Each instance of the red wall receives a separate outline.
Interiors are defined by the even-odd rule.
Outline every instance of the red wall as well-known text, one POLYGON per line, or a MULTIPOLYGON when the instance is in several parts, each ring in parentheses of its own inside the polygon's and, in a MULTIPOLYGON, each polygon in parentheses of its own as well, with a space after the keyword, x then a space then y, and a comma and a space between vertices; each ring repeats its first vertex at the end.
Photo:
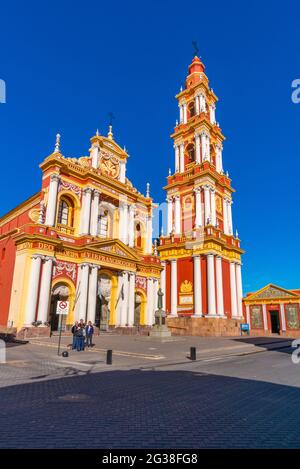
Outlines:
MULTIPOLYGON (((0 240, 0 293, 1 297, 0 306, 0 325, 6 326, 8 318, 14 269, 16 250, 15 243, 12 237, 15 233, 14 232, 0 240)), ((32 207, 12 219, 8 222, 3 224, 0 228, 0 235, 5 236, 5 234, 27 223, 33 223, 28 214, 32 207)), ((38 202, 33 208, 39 208, 39 203, 38 202)))
POLYGON ((7 325, 8 316, 10 303, 11 291, 13 278, 15 258, 16 249, 15 244, 11 237, 9 237, 0 241, 0 290, 1 294, 0 309, 0 325, 7 325))
POLYGON ((229 261, 225 260, 222 260, 223 285, 224 308, 224 312, 227 317, 231 317, 231 304, 230 283, 230 265, 229 261))

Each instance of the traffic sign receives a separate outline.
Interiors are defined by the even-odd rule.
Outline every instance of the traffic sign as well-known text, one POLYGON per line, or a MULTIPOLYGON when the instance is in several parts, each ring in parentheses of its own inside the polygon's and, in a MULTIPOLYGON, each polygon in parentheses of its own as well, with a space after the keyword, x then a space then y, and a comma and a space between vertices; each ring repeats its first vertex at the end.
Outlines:
POLYGON ((69 309, 69 301, 67 301, 61 300, 57 302, 57 305, 56 314, 61 315, 68 315, 69 309))

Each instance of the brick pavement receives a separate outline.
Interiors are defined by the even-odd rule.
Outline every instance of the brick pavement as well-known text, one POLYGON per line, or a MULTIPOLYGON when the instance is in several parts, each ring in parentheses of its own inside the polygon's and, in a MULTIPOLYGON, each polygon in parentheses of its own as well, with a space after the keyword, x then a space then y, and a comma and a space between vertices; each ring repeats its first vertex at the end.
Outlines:
MULTIPOLYGON (((78 366, 74 366, 75 373, 65 373, 66 369, 58 366, 50 360, 55 379, 44 378, 34 375, 25 382, 0 388, 0 448, 15 448, 90 448, 152 448, 265 447, 300 447, 300 366, 292 365, 287 349, 282 352, 268 352, 245 357, 230 358, 226 361, 215 363, 192 363, 156 368, 144 370, 140 367, 131 369, 104 368, 100 371, 80 370, 78 366)), ((44 355, 40 349, 34 349, 32 363, 37 363, 44 355)), ((22 352, 15 347, 13 353, 15 358, 22 352)), ((4 365, 0 369, 0 378, 3 369, 4 365)))

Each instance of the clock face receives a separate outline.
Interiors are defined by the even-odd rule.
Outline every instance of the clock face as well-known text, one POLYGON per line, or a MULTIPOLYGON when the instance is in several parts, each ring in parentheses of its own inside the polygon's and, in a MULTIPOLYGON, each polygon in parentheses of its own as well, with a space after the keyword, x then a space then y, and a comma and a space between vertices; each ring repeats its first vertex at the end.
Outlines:
POLYGON ((119 165, 116 163, 114 163, 110 160, 103 160, 101 163, 101 172, 105 175, 112 178, 116 178, 118 176, 119 172, 119 165))

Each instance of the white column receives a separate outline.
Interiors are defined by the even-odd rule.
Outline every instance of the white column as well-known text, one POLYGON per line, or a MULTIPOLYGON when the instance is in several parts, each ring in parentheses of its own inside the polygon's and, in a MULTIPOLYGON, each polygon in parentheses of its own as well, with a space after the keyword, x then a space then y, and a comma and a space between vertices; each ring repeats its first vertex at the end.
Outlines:
POLYGON ((128 304, 128 317, 127 324, 132 327, 134 324, 134 320, 135 300, 135 273, 131 272, 129 274, 129 285, 128 304))
POLYGON ((172 258, 171 263, 171 315, 173 316, 177 316, 177 260, 172 258))
POLYGON ((186 124, 187 122, 187 105, 185 102, 183 105, 183 123, 186 124))
POLYGON ((160 286, 163 293, 164 294, 162 298, 163 302, 163 309, 165 312, 166 306, 166 261, 161 261, 161 266, 162 264, 163 269, 161 272, 160 282, 160 286))
POLYGON ((123 202, 121 201, 119 201, 119 238, 123 243, 124 241, 124 213, 123 202))
POLYGON ((199 97, 200 103, 200 113, 206 111, 206 102, 204 94, 201 93, 199 97))
POLYGON ((210 137, 207 133, 206 136, 206 157, 208 158, 205 158, 209 161, 211 160, 210 155, 210 137))
POLYGON ((75 321, 79 321, 80 317, 80 312, 81 292, 81 275, 82 271, 81 269, 81 265, 78 265, 77 268, 77 275, 76 292, 75 296, 74 315, 74 319, 75 321))
POLYGON ((146 221, 147 237, 147 241, 146 243, 147 249, 146 253, 148 254, 152 254, 152 250, 153 246, 152 241, 153 232, 152 223, 152 216, 150 215, 149 214, 146 221))
POLYGON ((135 234, 134 225, 135 205, 130 205, 129 212, 129 247, 134 247, 134 238, 135 234))
POLYGON ((93 198, 92 202, 91 213, 91 224, 90 233, 92 236, 96 236, 97 234, 98 219, 99 209, 99 204, 100 192, 96 190, 94 190, 93 198))
POLYGON ((89 263, 85 263, 81 265, 81 282, 79 294, 79 299, 80 303, 79 310, 79 320, 81 319, 86 320, 87 304, 88 296, 88 292, 89 270, 89 263))
POLYGON ((180 196, 175 196, 175 232, 176 234, 180 234, 181 232, 181 211, 180 196))
POLYGON ((180 171, 181 173, 184 172, 184 144, 180 144, 179 149, 179 159, 180 171))
POLYGON ((120 324, 123 327, 127 325, 128 315, 128 304, 129 288, 128 273, 129 272, 126 271, 122 272, 122 300, 120 324))
POLYGON ((223 198, 223 230, 226 235, 228 234, 228 220, 227 203, 227 199, 225 198, 223 198))
POLYGON ((46 213, 46 215, 45 224, 49 226, 54 226, 56 217, 57 201, 59 178, 60 177, 56 174, 52 174, 50 177, 50 182, 48 198, 46 213))
POLYGON ((175 150, 175 171, 176 173, 179 172, 179 166, 180 168, 179 159, 179 146, 177 145, 174 146, 175 150))
POLYGON ((153 278, 153 301, 154 313, 157 309, 158 307, 158 294, 157 296, 158 290, 158 280, 157 278, 153 278))
POLYGON ((206 160, 207 160, 206 149, 206 134, 205 132, 201 132, 200 136, 201 138, 201 154, 202 156, 201 160, 202 162, 206 160))
POLYGON ((215 119, 215 111, 216 107, 215 104, 211 104, 210 107, 210 120, 211 124, 215 124, 216 120, 215 119))
POLYGON ((196 115, 198 115, 200 111, 200 107, 199 96, 197 96, 199 95, 195 96, 195 111, 196 115))
POLYGON ((215 271, 214 258, 214 254, 210 253, 208 254, 207 255, 207 273, 208 305, 208 315, 211 316, 216 316, 216 302, 215 281, 215 271))
POLYGON ((217 314, 220 316, 224 316, 224 310, 223 289, 223 285, 222 264, 222 260, 221 256, 217 256, 216 259, 216 280, 217 300, 217 314))
POLYGON ((123 161, 118 165, 120 165, 120 169, 119 178, 120 182, 125 183, 126 179, 126 163, 127 162, 123 161))
POLYGON ((53 262, 54 259, 51 257, 45 257, 42 269, 42 273, 40 287, 40 293, 39 298, 38 311, 37 320, 45 323, 48 319, 48 315, 50 299, 51 285, 52 274, 53 262))
POLYGON ((267 312, 266 308, 266 304, 263 304, 262 306, 263 316, 263 320, 264 330, 267 331, 268 329, 267 312))
POLYGON ((196 164, 200 164, 201 160, 200 140, 200 135, 198 134, 196 134, 195 139, 195 158, 196 164))
POLYGON ((215 193, 215 189, 213 188, 211 188, 211 224, 214 226, 216 226, 216 206, 215 193))
POLYGON ((167 231, 167 235, 168 235, 172 232, 173 226, 173 199, 172 197, 168 197, 167 199, 168 207, 168 220, 167 231))
POLYGON ((81 211, 81 234, 89 234, 90 224, 91 204, 91 199, 92 189, 88 187, 84 189, 83 194, 84 192, 83 205, 81 211))
POLYGON ((93 325, 95 323, 96 307, 97 296, 98 278, 98 269, 101 267, 92 263, 90 266, 89 280, 88 293, 88 302, 87 321, 91 321, 93 325))
POLYGON ((39 284, 40 272, 41 268, 42 256, 38 255, 33 255, 31 263, 31 269, 28 287, 26 308, 25 311, 25 315, 24 326, 31 326, 33 321, 35 321, 36 307, 37 307, 39 288, 39 284))
POLYGON ((242 318, 243 316, 242 297, 243 299, 242 284, 241 265, 242 264, 236 263, 235 267, 236 269, 236 276, 237 296, 237 306, 238 316, 242 318))
POLYGON ((246 305, 246 321, 249 325, 250 330, 251 328, 251 322, 250 313, 250 309, 249 305, 246 305))
POLYGON ((227 204, 227 208, 228 230, 229 234, 233 234, 232 216, 232 201, 230 200, 228 200, 227 204))
POLYGON ((286 331, 286 325, 285 310, 284 305, 282 302, 280 305, 280 313, 281 321, 282 331, 286 331))
POLYGON ((216 152, 216 168, 217 172, 221 173, 223 171, 222 160, 222 149, 221 145, 217 144, 215 148, 216 152))
POLYGON ((237 294, 236 281, 235 268, 235 264, 234 262, 230 262, 230 283, 231 303, 231 312, 232 318, 236 318, 238 317, 237 300, 237 294))
POLYGON ((211 216, 210 197, 210 187, 209 185, 205 185, 204 188, 204 211, 205 225, 209 224, 211 221, 211 216))
POLYGON ((199 187, 194 190, 195 194, 196 216, 196 220, 195 221, 196 227, 198 227, 202 226, 202 212, 201 193, 201 187, 199 187))
POLYGON ((147 325, 152 326, 154 322, 154 313, 153 294, 153 280, 152 278, 148 278, 147 283, 147 325))
POLYGON ((180 119, 180 124, 184 123, 183 122, 183 106, 181 105, 179 105, 180 119))
POLYGON ((124 219, 123 230, 123 240, 124 244, 128 245, 128 234, 129 236, 128 229, 128 221, 129 217, 128 210, 129 212, 129 207, 127 203, 124 203, 123 206, 124 216, 123 214, 124 219))
POLYGON ((97 144, 93 144, 91 151, 92 167, 96 169, 98 168, 98 161, 99 151, 99 147, 98 142, 97 144))
POLYGON ((196 317, 201 317, 202 315, 202 291, 201 270, 201 259, 200 255, 195 255, 193 256, 194 278, 194 312, 193 316, 196 317))

